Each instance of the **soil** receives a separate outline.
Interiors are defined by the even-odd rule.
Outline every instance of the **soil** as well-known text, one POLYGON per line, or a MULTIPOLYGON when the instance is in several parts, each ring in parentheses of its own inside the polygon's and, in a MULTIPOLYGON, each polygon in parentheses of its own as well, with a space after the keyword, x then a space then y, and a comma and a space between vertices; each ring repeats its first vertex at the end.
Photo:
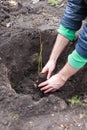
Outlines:
MULTIPOLYGON (((38 78, 38 61, 40 49, 40 37, 43 43, 42 62, 43 66, 45 65, 48 59, 55 41, 57 34, 55 30, 58 28, 60 20, 63 14, 66 4, 65 0, 60 6, 52 7, 44 0, 39 1, 37 4, 33 4, 31 0, 17 0, 17 6, 10 6, 7 0, 2 0, 4 1, 0 1, 0 130, 87 130, 87 115, 86 117, 87 111, 87 75, 86 71, 87 69, 87 65, 82 69, 75 75, 69 79, 66 83, 63 88, 54 93, 44 94, 36 87, 35 88, 35 83, 38 78), (76 95, 80 98, 80 102, 74 104, 70 103, 68 99, 70 99, 76 95)), ((62 68, 66 62, 68 54, 70 54, 75 47, 75 43, 70 43, 69 45, 61 55, 59 59, 54 73, 58 72, 62 68)))

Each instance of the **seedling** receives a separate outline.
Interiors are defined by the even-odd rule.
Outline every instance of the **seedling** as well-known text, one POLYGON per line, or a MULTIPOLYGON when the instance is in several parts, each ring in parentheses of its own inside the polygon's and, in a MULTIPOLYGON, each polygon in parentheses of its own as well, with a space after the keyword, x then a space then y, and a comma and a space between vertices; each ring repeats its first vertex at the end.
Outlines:
POLYGON ((40 35, 40 49, 38 62, 38 75, 41 71, 42 69, 42 54, 43 46, 43 42, 41 37, 41 33, 39 33, 40 35))

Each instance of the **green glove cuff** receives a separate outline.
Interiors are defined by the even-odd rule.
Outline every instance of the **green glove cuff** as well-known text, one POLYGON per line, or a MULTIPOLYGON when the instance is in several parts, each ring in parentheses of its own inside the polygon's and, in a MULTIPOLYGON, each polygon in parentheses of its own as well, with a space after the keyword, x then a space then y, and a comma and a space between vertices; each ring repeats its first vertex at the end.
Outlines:
POLYGON ((60 25, 59 29, 56 31, 60 34, 61 34, 71 41, 73 41, 75 37, 75 32, 77 31, 71 30, 67 28, 62 25, 60 25))
POLYGON ((82 68, 87 62, 87 58, 82 57, 75 49, 68 57, 68 62, 72 67, 77 68, 82 68))

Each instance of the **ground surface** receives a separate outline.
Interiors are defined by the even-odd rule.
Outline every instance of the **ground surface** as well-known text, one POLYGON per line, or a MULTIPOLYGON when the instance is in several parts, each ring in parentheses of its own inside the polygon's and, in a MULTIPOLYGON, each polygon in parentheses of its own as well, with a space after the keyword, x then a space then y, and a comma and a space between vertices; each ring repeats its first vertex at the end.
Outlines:
MULTIPOLYGON (((32 4, 32 1, 28 0, 17 0, 18 4, 14 6, 9 5, 7 0, 0 1, 0 130, 87 130, 87 104, 86 106, 87 100, 87 74, 85 73, 87 69, 86 65, 83 70, 82 70, 77 74, 68 80, 64 87, 58 91, 54 93, 47 94, 45 95, 36 88, 35 88, 34 84, 38 76, 37 72, 38 64, 38 60, 40 48, 40 36, 43 43, 43 67, 48 59, 57 34, 55 31, 59 25, 60 19, 62 16, 66 2, 64 0, 62 4, 56 7, 51 7, 46 1, 42 0, 36 4, 32 4), (70 103, 68 100, 74 96, 74 98, 77 94, 80 98, 79 102, 75 104, 70 103)), ((74 48, 74 44, 70 44, 63 53, 59 59, 54 73, 60 69, 64 64, 66 62, 67 56, 74 48)))

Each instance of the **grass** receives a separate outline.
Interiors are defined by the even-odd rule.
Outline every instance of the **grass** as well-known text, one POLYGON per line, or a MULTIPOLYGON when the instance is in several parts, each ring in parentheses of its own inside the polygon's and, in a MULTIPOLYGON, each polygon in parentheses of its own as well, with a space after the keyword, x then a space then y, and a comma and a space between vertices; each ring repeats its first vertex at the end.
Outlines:
POLYGON ((52 6, 60 5, 61 4, 61 0, 48 0, 48 3, 52 6))
POLYGON ((78 104, 84 107, 87 107, 87 104, 80 101, 80 97, 76 95, 74 96, 70 99, 66 100, 73 105, 76 104, 78 104))
POLYGON ((80 98, 76 95, 74 96, 70 99, 67 100, 72 104, 80 104, 80 98))

